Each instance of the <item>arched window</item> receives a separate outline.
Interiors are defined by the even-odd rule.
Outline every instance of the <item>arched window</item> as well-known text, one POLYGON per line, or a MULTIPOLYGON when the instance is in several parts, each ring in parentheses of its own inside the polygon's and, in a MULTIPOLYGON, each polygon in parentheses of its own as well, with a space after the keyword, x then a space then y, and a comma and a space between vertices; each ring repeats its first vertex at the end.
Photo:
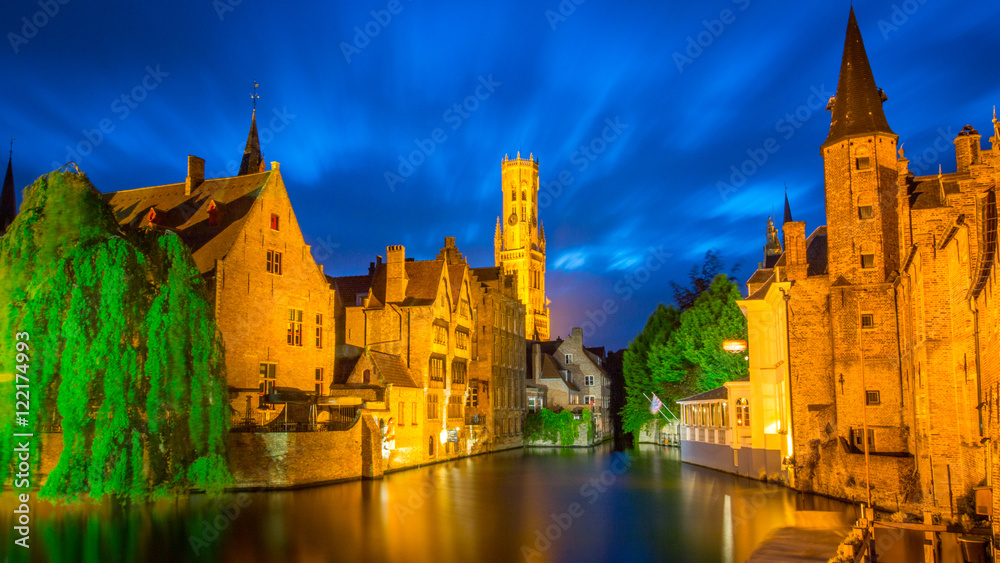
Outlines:
POLYGON ((434 456, 434 446, 435 448, 434 440, 434 436, 429 436, 428 440, 428 455, 430 456, 434 456))
POLYGON ((736 401, 737 426, 750 426, 750 409, 748 401, 746 398, 741 398, 736 401))
POLYGON ((511 194, 511 201, 516 201, 516 190, 514 189, 512 189, 511 194))
POLYGON ((527 200, 526 193, 526 191, 524 190, 522 190, 522 195, 521 199, 523 200, 527 200))

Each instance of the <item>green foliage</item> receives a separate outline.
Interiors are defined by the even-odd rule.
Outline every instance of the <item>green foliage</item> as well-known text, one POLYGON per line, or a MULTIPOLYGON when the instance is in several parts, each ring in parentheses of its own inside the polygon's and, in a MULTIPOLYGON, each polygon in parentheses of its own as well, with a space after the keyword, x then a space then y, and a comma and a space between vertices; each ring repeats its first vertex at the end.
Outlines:
MULTIPOLYGON (((111 211, 84 175, 54 172, 39 178, 28 192, 17 219, 0 242, 0 333, 10 335, 22 331, 30 333, 30 379, 31 403, 28 429, 35 431, 31 446, 37 471, 42 425, 60 423, 63 433, 64 450, 42 489, 42 495, 63 502, 110 496, 126 501, 176 493, 191 488, 218 491, 231 482, 224 449, 228 420, 223 351, 203 281, 184 244, 175 235, 146 232, 128 235, 119 231, 111 211)), ((13 380, 0 376, 0 431, 14 431, 13 380)), ((15 372, 13 339, 0 339, 0 375, 15 372)), ((0 445, 0 481, 9 478, 14 459, 7 440, 0 445)))
POLYGON ((524 429, 524 439, 533 442, 541 442, 546 441, 558 444, 562 446, 572 446, 575 441, 579 427, 584 424, 588 425, 588 438, 592 444, 593 439, 592 416, 589 410, 584 410, 580 420, 576 420, 572 412, 567 409, 557 413, 543 407, 539 412, 527 414, 524 429))
POLYGON ((626 403, 622 410, 623 427, 626 432, 637 432, 655 418, 649 409, 651 394, 656 393, 670 410, 676 413, 675 400, 721 386, 725 382, 745 377, 749 371, 743 355, 733 355, 722 350, 722 341, 732 338, 747 339, 746 320, 735 302, 742 297, 739 288, 724 274, 715 274, 722 266, 717 254, 709 252, 704 266, 691 269, 691 289, 680 288, 675 284, 675 297, 686 299, 682 310, 660 304, 651 316, 643 330, 630 344, 624 355, 623 368, 626 387, 626 403), (708 274, 715 275, 709 282, 702 278, 708 274))

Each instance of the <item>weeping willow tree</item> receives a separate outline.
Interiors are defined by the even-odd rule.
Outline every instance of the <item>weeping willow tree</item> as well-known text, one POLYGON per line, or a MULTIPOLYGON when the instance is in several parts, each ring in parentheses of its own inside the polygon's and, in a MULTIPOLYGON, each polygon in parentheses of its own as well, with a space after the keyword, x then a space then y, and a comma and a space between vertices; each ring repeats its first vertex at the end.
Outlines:
MULTIPOLYGON (((64 449, 42 488, 42 495, 55 500, 71 501, 110 496, 129 502, 174 494, 194 488, 216 493, 231 482, 224 449, 228 420, 223 351, 203 281, 186 248, 176 235, 150 232, 122 234, 110 210, 84 174, 56 171, 39 178, 27 192, 20 214, 0 241, 0 432, 9 437, 13 432, 30 433, 31 467, 38 470, 42 429, 61 424, 64 449), (28 362, 18 361, 14 333, 28 334, 28 362), (16 405, 15 385, 27 383, 31 409, 16 405)), ((17 466, 11 439, 0 441, 0 480, 7 481, 17 466)))

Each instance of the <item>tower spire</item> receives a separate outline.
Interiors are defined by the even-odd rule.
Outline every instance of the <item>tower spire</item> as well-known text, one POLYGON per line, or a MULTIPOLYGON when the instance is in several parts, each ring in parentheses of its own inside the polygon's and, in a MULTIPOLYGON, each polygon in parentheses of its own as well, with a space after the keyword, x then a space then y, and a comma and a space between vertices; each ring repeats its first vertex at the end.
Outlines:
POLYGON ((784 202, 784 208, 783 225, 786 223, 792 222, 793 220, 791 211, 787 191, 787 186, 785 187, 784 202))
POLYGON ((879 132, 895 135, 889 126, 881 104, 888 99, 882 90, 877 88, 852 6, 850 11, 839 79, 836 95, 827 108, 832 111, 831 129, 823 148, 852 136, 879 132))
POLYGON ((12 170, 12 147, 14 138, 12 136, 11 141, 10 155, 0 195, 0 235, 5 234, 8 228, 15 218, 17 213, 17 209, 12 170))
POLYGON ((263 171, 263 158, 261 153, 255 115, 256 109, 256 104, 259 97, 257 90, 259 85, 255 80, 251 95, 253 107, 251 125, 247 140, 238 175, 241 176, 258 172, 263 171))

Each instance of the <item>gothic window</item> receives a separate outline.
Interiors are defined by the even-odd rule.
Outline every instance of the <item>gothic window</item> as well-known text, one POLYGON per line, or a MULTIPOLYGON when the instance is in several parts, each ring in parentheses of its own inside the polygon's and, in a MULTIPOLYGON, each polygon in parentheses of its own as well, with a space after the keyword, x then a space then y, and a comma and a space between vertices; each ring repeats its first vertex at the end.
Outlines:
POLYGON ((522 190, 522 192, 521 197, 522 201, 526 201, 527 199, 526 195, 526 191, 522 190))

